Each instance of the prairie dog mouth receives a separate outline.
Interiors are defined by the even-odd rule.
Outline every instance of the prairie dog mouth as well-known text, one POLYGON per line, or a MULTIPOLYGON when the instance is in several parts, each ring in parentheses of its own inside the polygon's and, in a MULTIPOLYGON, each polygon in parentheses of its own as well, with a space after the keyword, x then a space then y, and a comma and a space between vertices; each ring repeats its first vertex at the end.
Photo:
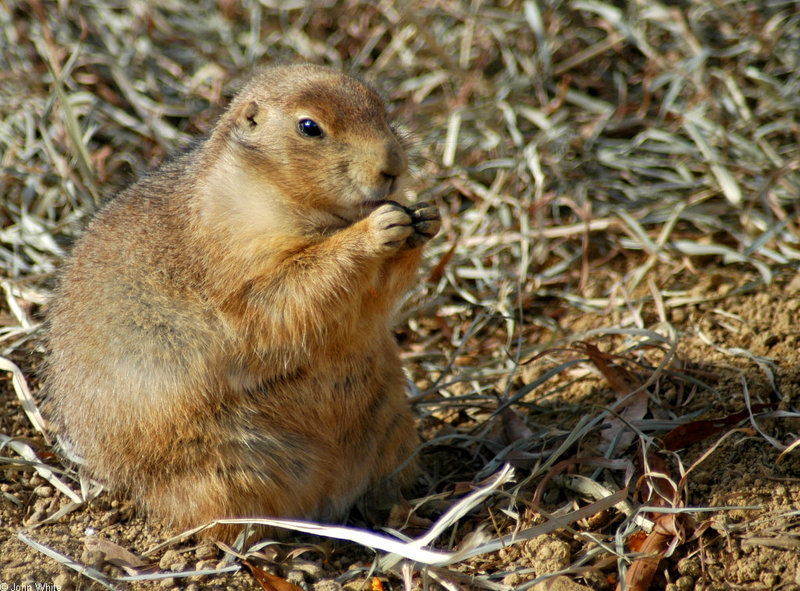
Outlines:
POLYGON ((385 199, 367 199, 362 201, 357 208, 357 218, 362 219, 368 217, 371 213, 383 205, 390 202, 389 200, 385 199))
POLYGON ((362 208, 368 211, 372 211, 387 203, 395 203, 394 201, 387 199, 377 199, 373 200, 365 200, 362 204, 362 208))
POLYGON ((393 199, 384 198, 384 199, 367 200, 362 203, 361 207, 361 211, 364 217, 368 215, 373 211, 386 204, 392 204, 398 207, 405 209, 407 207, 402 203, 393 199))

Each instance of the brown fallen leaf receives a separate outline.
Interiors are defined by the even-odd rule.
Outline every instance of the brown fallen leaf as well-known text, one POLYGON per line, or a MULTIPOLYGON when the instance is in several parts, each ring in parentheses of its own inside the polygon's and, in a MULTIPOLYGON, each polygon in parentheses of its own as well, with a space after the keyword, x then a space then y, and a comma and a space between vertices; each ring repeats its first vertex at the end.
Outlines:
POLYGON ((522 417, 517 411, 510 407, 506 407, 501 412, 502 425, 507 444, 522 440, 528 440, 534 438, 534 433, 527 425, 522 417))
POLYGON ((82 539, 87 550, 101 552, 104 556, 104 561, 110 564, 120 567, 129 575, 133 575, 140 574, 142 569, 149 565, 134 554, 122 547, 108 540, 91 536, 87 536, 82 539))
POLYGON ((634 390, 640 387, 642 383, 637 376, 622 366, 615 363, 615 357, 602 351, 593 344, 586 342, 577 343, 579 349, 583 351, 588 356, 605 378, 610 386, 616 393, 619 398, 626 396, 634 390))
POLYGON ((265 591, 305 591, 300 587, 291 583, 280 577, 272 574, 263 569, 254 565, 248 561, 243 561, 243 563, 250 571, 253 576, 265 591))
POLYGON ((496 430, 488 436, 487 441, 494 451, 505 450, 502 457, 503 461, 509 463, 515 467, 526 470, 534 467, 549 455, 547 452, 530 452, 518 449, 507 449, 510 444, 520 441, 530 440, 536 435, 527 425, 520 412, 508 406, 501 405, 499 412, 502 429, 496 430))
POLYGON ((647 414, 649 401, 648 392, 642 387, 642 381, 634 374, 624 367, 615 363, 615 357, 599 349, 591 343, 585 342, 578 344, 580 349, 587 355, 602 374, 610 386, 617 395, 617 400, 623 399, 638 389, 639 391, 617 408, 618 417, 610 413, 602 423, 607 427, 601 431, 602 442, 598 448, 603 451, 616 442, 616 448, 620 450, 627 448, 632 442, 635 436, 634 432, 627 428, 627 423, 641 419, 647 414))
MULTIPOLYGON (((669 432, 661 439, 664 449, 671 451, 682 449, 701 441, 723 430, 728 426, 738 423, 749 417, 748 409, 743 410, 717 419, 699 420, 680 425, 669 432)), ((757 412, 775 405, 763 403, 752 405, 752 412, 757 412)))
POLYGON ((634 532, 629 538, 628 543, 631 551, 639 553, 642 552, 642 548, 647 539, 647 534, 643 531, 634 532))
MULTIPOLYGON (((648 555, 634 560, 627 572, 625 579, 627 591, 646 591, 651 588, 651 584, 660 562, 670 544, 675 541, 679 544, 686 540, 686 528, 688 524, 682 515, 674 515, 662 514, 655 521, 655 527, 641 545, 638 551, 648 555)), ((621 591, 622 585, 618 584, 617 591, 621 591)))

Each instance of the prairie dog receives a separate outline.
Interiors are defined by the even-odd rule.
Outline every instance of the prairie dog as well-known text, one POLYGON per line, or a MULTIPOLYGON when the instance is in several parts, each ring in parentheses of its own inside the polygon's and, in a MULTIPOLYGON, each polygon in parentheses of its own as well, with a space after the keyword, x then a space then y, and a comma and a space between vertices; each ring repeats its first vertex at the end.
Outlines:
MULTIPOLYGON (((388 482, 386 478, 415 453, 417 438, 391 322, 394 308, 415 277, 424 243, 439 231, 439 214, 432 205, 404 203, 401 188, 408 159, 376 93, 365 85, 336 71, 313 65, 267 67, 237 94, 208 137, 192 150, 144 177, 103 206, 69 255, 49 310, 44 410, 63 445, 98 481, 131 496, 153 516, 185 529, 217 518, 271 516, 333 520, 342 517, 356 500, 369 491, 394 490, 414 479, 413 461, 388 482)), ((236 533, 230 528, 213 532, 224 539, 236 533)))

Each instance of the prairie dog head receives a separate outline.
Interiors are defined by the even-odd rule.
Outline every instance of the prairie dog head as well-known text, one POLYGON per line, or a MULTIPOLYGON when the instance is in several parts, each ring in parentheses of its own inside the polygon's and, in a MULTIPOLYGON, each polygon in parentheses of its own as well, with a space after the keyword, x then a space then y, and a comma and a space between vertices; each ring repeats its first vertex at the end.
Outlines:
POLYGON ((386 119, 383 103, 374 91, 357 80, 330 69, 312 65, 270 67, 252 79, 236 97, 214 133, 226 135, 229 160, 238 160, 238 167, 244 167, 252 188, 261 195, 247 195, 246 200, 275 197, 297 210, 297 214, 314 217, 321 215, 333 216, 345 224, 354 222, 388 199, 398 200, 398 192, 407 168, 407 158, 403 147, 386 119))

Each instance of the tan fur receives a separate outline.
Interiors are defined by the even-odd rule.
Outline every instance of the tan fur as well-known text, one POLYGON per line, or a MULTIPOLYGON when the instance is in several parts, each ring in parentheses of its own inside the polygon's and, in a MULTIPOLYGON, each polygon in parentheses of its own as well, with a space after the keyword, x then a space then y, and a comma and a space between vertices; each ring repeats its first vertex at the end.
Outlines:
MULTIPOLYGON (((406 152, 386 121, 380 98, 363 84, 326 68, 305 65, 273 67, 256 76, 235 98, 207 141, 125 190, 98 213, 68 259, 49 313, 48 362, 45 374, 46 412, 65 447, 82 458, 89 473, 113 488, 130 494, 152 514, 182 529, 222 517, 276 516, 339 519, 364 492, 393 490, 413 479, 413 464, 388 483, 384 480, 413 455, 417 440, 396 343, 390 330, 393 309, 416 275, 422 244, 439 229, 438 212, 427 204, 401 205, 398 185, 406 170, 406 152), (307 137, 298 130, 298 120, 311 118, 323 129, 324 137, 307 137)), ((217 530, 216 534, 230 538, 234 530, 217 530)))

